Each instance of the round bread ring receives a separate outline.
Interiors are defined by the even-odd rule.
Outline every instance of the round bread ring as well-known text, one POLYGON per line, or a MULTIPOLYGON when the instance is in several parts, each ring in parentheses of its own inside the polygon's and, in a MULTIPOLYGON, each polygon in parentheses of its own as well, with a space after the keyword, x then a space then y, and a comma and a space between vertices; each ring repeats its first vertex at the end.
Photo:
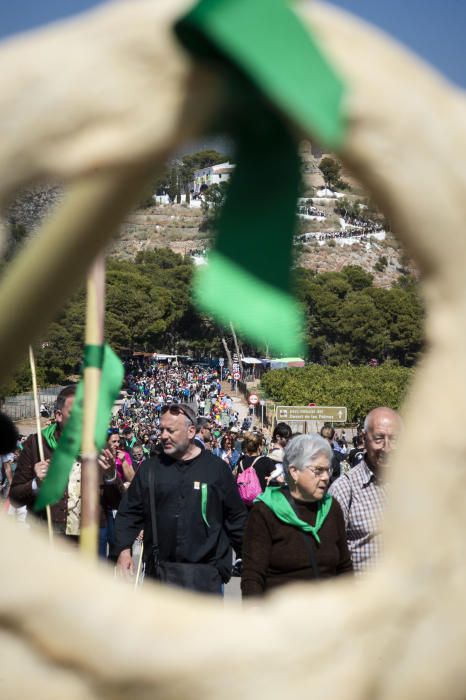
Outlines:
MULTIPOLYGON (((458 155, 464 144, 464 99, 460 92, 379 32, 326 5, 296 4, 296 10, 313 28, 329 58, 347 79, 349 129, 341 157, 373 194, 421 269, 427 308, 428 351, 419 368, 404 411, 405 431, 393 462, 392 497, 386 524, 387 558, 377 571, 360 582, 333 581, 321 586, 286 588, 261 604, 237 609, 154 585, 131 596, 108 576, 57 546, 51 553, 44 538, 18 529, 9 521, 2 521, 3 547, 0 637, 4 640, 3 668, 22 668, 22 674, 9 673, 1 683, 4 699, 31 692, 39 699, 67 695, 76 698, 118 697, 197 698, 209 700, 284 696, 306 691, 314 698, 405 700, 463 697, 466 678, 463 650, 466 644, 464 531, 466 526, 464 404, 465 285, 463 228, 465 167, 458 155)), ((2 352, 12 341, 16 350, 33 337, 30 326, 11 336, 1 335, 2 352)), ((110 184, 95 205, 95 212, 108 214, 110 184)), ((144 175, 147 162, 126 165, 126 172, 144 175)), ((70 172, 70 181, 84 173, 89 162, 70 172)), ((139 20, 144 23, 148 2, 140 2, 139 20)), ((105 168, 101 169, 102 183, 111 182, 105 168)), ((55 270, 50 289, 62 281, 55 270)))

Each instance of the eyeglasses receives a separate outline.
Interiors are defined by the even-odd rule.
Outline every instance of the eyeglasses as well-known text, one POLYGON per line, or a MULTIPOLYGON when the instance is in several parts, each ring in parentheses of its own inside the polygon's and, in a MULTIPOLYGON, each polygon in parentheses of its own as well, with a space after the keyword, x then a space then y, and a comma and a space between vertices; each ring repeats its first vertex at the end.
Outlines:
POLYGON ((305 468, 308 469, 317 477, 321 477, 325 475, 330 475, 331 471, 331 468, 327 467, 317 467, 309 466, 305 468))
POLYGON ((195 421, 192 416, 190 416, 186 410, 178 404, 169 404, 163 406, 161 410, 161 416, 168 412, 169 412, 173 415, 177 415, 181 414, 187 417, 190 422, 195 426, 196 425, 195 421))
POLYGON ((376 436, 369 435, 369 440, 378 446, 383 446, 386 442, 392 446, 396 446, 397 440, 397 436, 381 435, 374 435, 376 436))
POLYGON ((107 432, 108 432, 108 435, 112 435, 114 434, 119 435, 119 429, 117 428, 109 428, 107 432))

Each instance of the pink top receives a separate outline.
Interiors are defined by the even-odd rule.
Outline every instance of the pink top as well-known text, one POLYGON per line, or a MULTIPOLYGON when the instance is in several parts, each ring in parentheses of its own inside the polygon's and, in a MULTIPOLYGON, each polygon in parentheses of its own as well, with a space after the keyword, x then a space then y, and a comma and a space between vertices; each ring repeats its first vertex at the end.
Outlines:
MULTIPOLYGON (((118 475, 123 482, 127 480, 124 473, 122 464, 123 464, 122 460, 121 460, 117 457, 116 456, 115 462, 116 470, 118 475)), ((125 458, 127 462, 130 466, 132 466, 132 462, 131 457, 128 452, 124 452, 125 458)))

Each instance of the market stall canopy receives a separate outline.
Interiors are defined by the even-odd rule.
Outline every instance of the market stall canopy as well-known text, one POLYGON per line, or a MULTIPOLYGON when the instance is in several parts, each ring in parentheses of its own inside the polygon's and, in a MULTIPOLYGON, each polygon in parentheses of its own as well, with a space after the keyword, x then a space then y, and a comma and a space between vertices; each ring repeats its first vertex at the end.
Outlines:
POLYGON ((288 358, 279 358, 267 360, 262 361, 270 364, 270 369, 275 369, 291 367, 304 367, 305 363, 303 359, 299 358, 292 357, 288 358))

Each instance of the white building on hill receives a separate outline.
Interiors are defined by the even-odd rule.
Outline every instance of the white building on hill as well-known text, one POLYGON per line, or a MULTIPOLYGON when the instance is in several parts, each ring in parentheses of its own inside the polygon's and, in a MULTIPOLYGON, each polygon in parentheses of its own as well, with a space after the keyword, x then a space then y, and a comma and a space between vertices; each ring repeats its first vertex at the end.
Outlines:
POLYGON ((228 162, 225 162, 194 171, 194 180, 191 188, 196 195, 200 192, 202 185, 206 185, 208 187, 213 184, 218 184, 228 181, 235 167, 235 165, 228 162))

